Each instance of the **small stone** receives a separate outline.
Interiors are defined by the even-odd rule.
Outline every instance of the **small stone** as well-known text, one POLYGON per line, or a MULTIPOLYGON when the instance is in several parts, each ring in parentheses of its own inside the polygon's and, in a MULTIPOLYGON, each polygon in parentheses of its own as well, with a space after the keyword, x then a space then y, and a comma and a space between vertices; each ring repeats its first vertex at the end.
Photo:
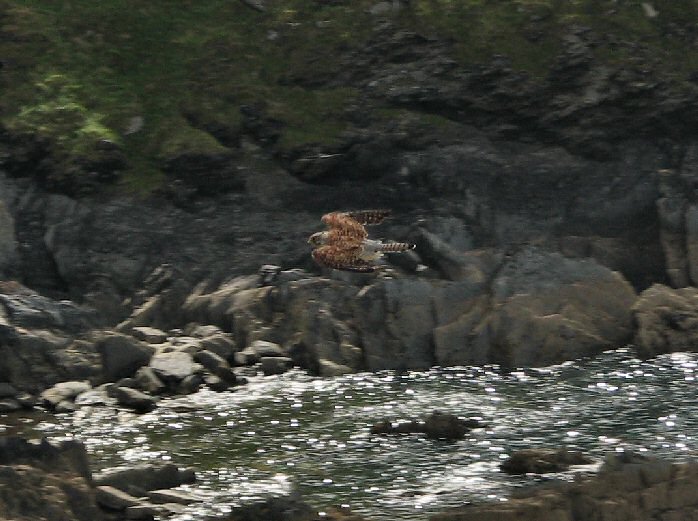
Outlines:
POLYGON ((149 344, 158 344, 163 343, 167 340, 168 336, 166 333, 159 329, 151 327, 142 326, 132 327, 133 336, 140 340, 144 341, 149 344))

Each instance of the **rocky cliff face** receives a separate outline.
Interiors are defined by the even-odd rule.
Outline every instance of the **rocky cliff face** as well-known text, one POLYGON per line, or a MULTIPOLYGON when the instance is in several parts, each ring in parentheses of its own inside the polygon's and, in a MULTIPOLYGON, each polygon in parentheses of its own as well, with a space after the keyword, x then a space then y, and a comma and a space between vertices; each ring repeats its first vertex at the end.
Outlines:
MULTIPOLYGON (((168 151, 157 156, 164 177, 138 196, 97 173, 80 179, 75 169, 65 172, 72 185, 53 182, 75 161, 53 162, 46 146, 39 164, 26 146, 27 126, 42 111, 31 109, 7 123, 1 142, 19 145, 4 151, 5 172, 0 173, 0 274, 57 299, 68 298, 99 310, 101 325, 148 326, 174 328, 190 321, 216 325, 233 334, 241 348, 256 340, 273 341, 293 353, 309 353, 306 365, 316 371, 326 362, 353 369, 464 363, 544 364, 621 344, 632 337, 634 293, 658 282, 679 287, 695 283, 695 123, 698 92, 692 82, 652 58, 653 42, 637 49, 633 60, 610 61, 602 49, 633 50, 634 31, 604 33, 598 27, 559 22, 564 13, 527 11, 511 23, 527 42, 554 42, 537 71, 511 48, 510 56, 467 58, 464 44, 439 15, 420 6, 394 2, 389 10, 370 7, 353 13, 366 22, 357 40, 327 43, 336 53, 332 61, 314 63, 293 32, 274 32, 279 6, 267 6, 257 15, 273 54, 285 50, 291 57, 283 74, 263 79, 276 83, 266 99, 248 103, 233 95, 228 102, 238 117, 227 125, 199 101, 186 104, 187 135, 161 134, 168 151), (390 207, 396 217, 375 233, 418 243, 414 254, 388 258, 393 270, 384 278, 334 276, 332 281, 309 261, 307 239, 325 210, 390 207), (293 109, 330 125, 308 139, 286 105, 290 90, 299 95, 293 109), (241 289, 228 284, 269 264, 284 277, 241 289), (430 21, 419 31, 416 21, 430 21)), ((45 111, 70 101, 86 126, 91 115, 75 107, 77 92, 58 77, 44 83, 45 111)), ((647 26, 675 44, 691 43, 693 36, 668 9, 647 26)), ((332 23, 348 23, 353 7, 340 2, 322 7, 332 23)), ((146 131, 147 120, 133 116, 122 138, 146 131)), ((608 15, 621 24, 634 12, 622 6, 608 15)), ((116 152, 101 140, 102 159, 116 152)), ((318 21, 312 31, 335 37, 318 21)), ((8 14, 17 23, 32 12, 8 14)), ((447 7, 461 17, 471 8, 447 7)), ((102 44, 85 44, 96 52, 102 44)), ((55 146, 48 135, 42 145, 55 146)))

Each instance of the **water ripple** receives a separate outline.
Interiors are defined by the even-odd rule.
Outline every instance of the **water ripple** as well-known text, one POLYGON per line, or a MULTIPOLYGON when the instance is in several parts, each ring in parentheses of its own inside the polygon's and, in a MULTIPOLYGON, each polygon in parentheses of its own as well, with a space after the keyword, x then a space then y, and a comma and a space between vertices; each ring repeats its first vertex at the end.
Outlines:
POLYGON ((698 367, 698 354, 672 354, 643 363, 623 348, 590 360, 504 373, 496 367, 460 367, 402 374, 392 372, 364 373, 320 380, 295 371, 276 377, 259 377, 235 392, 217 393, 205 390, 190 396, 162 400, 157 410, 140 416, 107 407, 84 407, 75 414, 43 418, 34 428, 51 437, 84 439, 97 468, 138 461, 164 460, 199 469, 197 484, 184 487, 204 499, 206 507, 192 505, 177 520, 196 519, 212 512, 225 513, 233 506, 276 492, 288 492, 295 484, 317 508, 343 504, 375 520, 422 519, 444 508, 486 498, 503 500, 512 488, 531 481, 504 475, 497 469, 513 450, 522 448, 570 446, 600 458, 609 451, 635 449, 679 460, 695 455, 698 432, 698 407, 694 398, 694 381, 698 367), (412 419, 436 410, 480 419, 487 427, 474 430, 457 443, 436 442, 420 436, 380 437, 370 435, 370 425, 382 419, 412 419))

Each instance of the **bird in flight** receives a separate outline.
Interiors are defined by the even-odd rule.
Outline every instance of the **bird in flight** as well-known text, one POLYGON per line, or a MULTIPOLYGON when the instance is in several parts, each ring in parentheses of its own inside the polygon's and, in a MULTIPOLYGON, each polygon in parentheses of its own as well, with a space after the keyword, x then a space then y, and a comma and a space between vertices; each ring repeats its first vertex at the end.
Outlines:
POLYGON ((379 224, 390 214, 390 210, 365 210, 348 212, 332 212, 324 215, 321 220, 329 229, 312 234, 307 242, 313 246, 312 256, 317 264, 338 270, 367 273, 376 271, 380 266, 374 263, 386 252, 402 252, 416 248, 413 244, 401 242, 384 242, 379 240, 369 239, 364 225, 379 224))

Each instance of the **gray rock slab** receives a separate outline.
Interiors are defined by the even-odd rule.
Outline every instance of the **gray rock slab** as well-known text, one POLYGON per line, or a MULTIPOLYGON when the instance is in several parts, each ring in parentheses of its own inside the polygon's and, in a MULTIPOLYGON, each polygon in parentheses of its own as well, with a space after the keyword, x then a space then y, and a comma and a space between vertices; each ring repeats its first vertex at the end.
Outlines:
POLYGON ((153 327, 143 326, 137 326, 132 328, 133 336, 147 343, 152 344, 158 344, 162 343, 166 341, 168 337, 167 333, 166 333, 159 329, 153 327))
POLYGON ((140 500, 137 498, 117 488, 110 486, 100 485, 95 488, 95 497, 98 504, 103 507, 114 510, 122 511, 129 507, 140 505, 140 500))
POLYGON ((187 492, 178 490, 166 490, 158 490, 150 491, 148 494, 149 499, 154 503, 165 504, 169 503, 188 504, 201 501, 193 495, 187 492))

